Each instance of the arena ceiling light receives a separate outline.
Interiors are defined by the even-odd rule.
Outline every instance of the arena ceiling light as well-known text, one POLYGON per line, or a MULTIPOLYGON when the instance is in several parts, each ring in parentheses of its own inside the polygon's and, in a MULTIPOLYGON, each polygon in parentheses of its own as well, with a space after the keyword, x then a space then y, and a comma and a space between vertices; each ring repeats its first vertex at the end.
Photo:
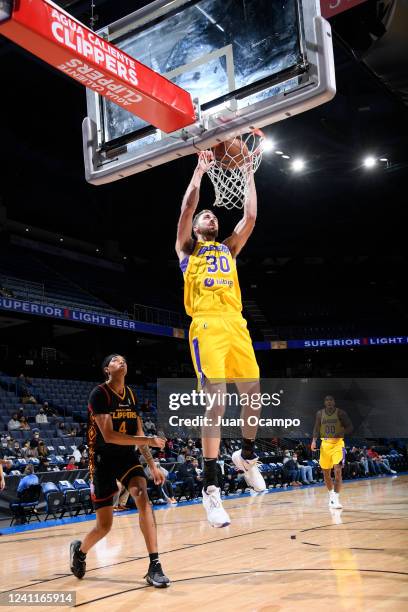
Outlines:
POLYGON ((368 156, 364 159, 363 163, 364 167, 368 169, 374 168, 377 162, 377 159, 372 156, 368 156))
POLYGON ((269 152, 274 149, 274 144, 272 140, 270 138, 266 138, 262 143, 262 148, 264 152, 269 152))
POLYGON ((290 159, 290 156, 288 155, 282 155, 282 158, 285 159, 290 159))
POLYGON ((275 154, 279 155, 283 155, 283 151, 277 150, 275 150, 275 154))
POLYGON ((298 172, 304 169, 305 165, 305 162, 301 159, 295 159, 292 163, 292 169, 297 172, 298 172))

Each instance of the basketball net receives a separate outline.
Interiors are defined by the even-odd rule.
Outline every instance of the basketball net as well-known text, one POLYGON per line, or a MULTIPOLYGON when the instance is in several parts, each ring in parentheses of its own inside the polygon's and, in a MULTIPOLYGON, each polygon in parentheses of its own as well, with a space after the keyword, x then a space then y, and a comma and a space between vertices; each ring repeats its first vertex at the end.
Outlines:
MULTIPOLYGON (((225 152, 221 159, 217 159, 214 154, 214 162, 209 169, 207 173, 213 185, 215 193, 215 199, 214 206, 223 207, 229 210, 235 208, 242 209, 248 196, 250 174, 256 172, 262 160, 263 150, 263 145, 265 137, 261 130, 254 130, 248 134, 243 135, 225 143, 225 152)), ((214 153, 215 146, 211 151, 214 153)))

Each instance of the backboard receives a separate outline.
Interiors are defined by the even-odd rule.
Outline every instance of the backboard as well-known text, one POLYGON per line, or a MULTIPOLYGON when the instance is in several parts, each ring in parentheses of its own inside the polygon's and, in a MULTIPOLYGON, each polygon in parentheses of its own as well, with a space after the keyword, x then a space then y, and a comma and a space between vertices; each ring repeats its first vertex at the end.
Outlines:
POLYGON ((97 33, 128 54, 188 91, 194 100, 196 112, 196 122, 180 131, 166 134, 93 92, 87 90, 88 115, 83 121, 83 138, 86 179, 95 185, 110 182, 212 146, 226 139, 287 118, 310 109, 331 99, 335 93, 335 78, 330 25, 320 15, 320 2, 316 0, 157 0, 105 28, 97 33))

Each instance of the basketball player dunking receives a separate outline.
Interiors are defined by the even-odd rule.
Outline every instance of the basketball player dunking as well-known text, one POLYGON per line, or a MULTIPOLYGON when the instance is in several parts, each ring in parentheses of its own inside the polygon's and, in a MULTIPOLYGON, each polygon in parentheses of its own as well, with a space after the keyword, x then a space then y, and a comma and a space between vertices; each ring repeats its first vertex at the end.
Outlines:
MULTIPOLYGON (((244 206, 244 214, 231 235, 221 243, 217 241, 218 231, 218 220, 211 210, 203 210, 196 214, 202 177, 214 162, 213 154, 207 150, 199 154, 199 160, 183 200, 178 224, 176 248, 184 278, 184 300, 187 314, 192 317, 189 336, 191 353, 196 373, 200 383, 207 393, 225 392, 226 388, 225 380, 234 380, 239 392, 248 394, 259 393, 259 370, 246 322, 242 315, 241 297, 236 266, 236 258, 253 231, 257 213, 257 198, 253 172, 250 178, 249 194, 244 206)), ((220 443, 220 428, 213 427, 202 429, 202 443, 204 463, 203 480, 203 503, 210 525, 220 528, 230 524, 230 518, 222 505, 216 467, 220 443)), ((265 490, 265 482, 257 466, 257 458, 254 452, 256 426, 248 427, 246 417, 254 413, 249 405, 242 414, 246 424, 242 429, 243 437, 242 449, 233 453, 232 459, 237 468, 243 471, 248 485, 258 492, 265 490)), ((224 414, 225 407, 222 403, 212 409, 212 416, 218 423, 218 417, 224 414)))
POLYGON ((342 469, 344 462, 345 453, 344 440, 344 435, 351 433, 353 428, 350 419, 345 411, 336 407, 334 398, 329 395, 324 398, 324 407, 317 412, 315 422, 311 446, 311 450, 315 452, 317 437, 321 438, 320 454, 319 463, 322 469, 325 483, 327 487, 329 495, 329 508, 336 509, 342 508, 339 498, 339 494, 342 486, 342 469), (331 469, 334 469, 335 480, 333 485, 331 474, 331 469))
POLYGON ((83 578, 86 570, 86 555, 90 549, 110 531, 113 519, 113 499, 117 491, 117 480, 125 487, 133 498, 139 513, 139 524, 145 540, 150 560, 148 571, 145 577, 148 584, 158 587, 166 587, 171 583, 162 570, 158 554, 156 524, 147 491, 146 477, 140 461, 139 453, 135 449, 135 444, 143 454, 150 468, 155 484, 163 484, 164 476, 157 468, 150 451, 149 446, 164 448, 165 439, 145 436, 132 391, 125 384, 127 365, 123 355, 113 354, 105 358, 102 367, 106 382, 94 388, 89 397, 88 436, 90 478, 92 483, 92 497, 96 513, 96 525, 85 537, 83 541, 75 541, 70 544, 70 565, 72 573, 79 578, 83 578))

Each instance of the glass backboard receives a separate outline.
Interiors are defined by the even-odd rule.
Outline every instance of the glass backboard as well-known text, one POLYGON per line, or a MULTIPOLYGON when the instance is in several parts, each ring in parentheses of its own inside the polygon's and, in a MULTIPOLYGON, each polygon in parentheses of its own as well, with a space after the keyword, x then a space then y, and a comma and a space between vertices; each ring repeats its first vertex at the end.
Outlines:
POLYGON ((112 181, 211 146, 234 135, 267 125, 307 110, 332 98, 335 92, 335 83, 330 25, 320 16, 319 0, 156 0, 145 7, 97 32, 134 58, 158 72, 190 93, 196 105, 197 121, 180 132, 165 134, 108 100, 87 91, 88 114, 83 126, 86 179, 96 184, 112 181))

